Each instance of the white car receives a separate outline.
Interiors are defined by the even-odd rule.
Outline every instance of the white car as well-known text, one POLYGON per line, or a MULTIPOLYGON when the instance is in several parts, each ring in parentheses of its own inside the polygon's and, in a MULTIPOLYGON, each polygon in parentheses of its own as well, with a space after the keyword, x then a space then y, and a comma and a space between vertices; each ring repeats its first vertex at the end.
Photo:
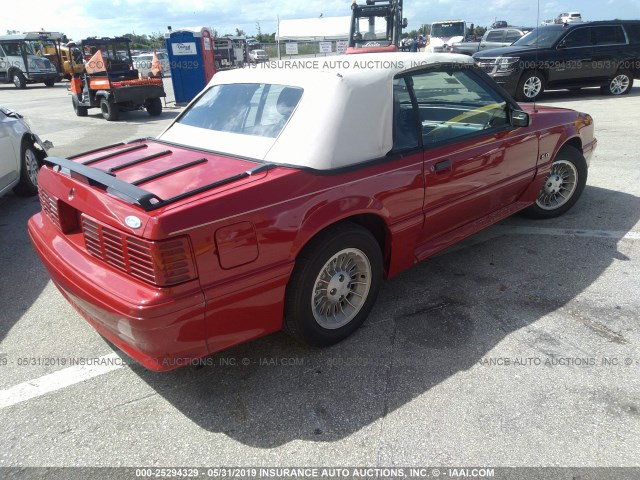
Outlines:
MULTIPOLYGON (((142 54, 132 58, 133 62, 133 66, 139 73, 142 78, 148 77, 151 73, 153 56, 152 54, 142 54)), ((163 78, 171 76, 170 62, 167 54, 158 51, 157 55, 161 66, 163 78)))
POLYGON ((567 13, 561 13, 557 18, 557 22, 555 23, 580 23, 582 22, 582 18, 580 13, 578 12, 571 12, 567 13))
POLYGON ((37 135, 33 134, 28 125, 18 113, 0 106, 0 197, 12 189, 17 195, 30 196, 38 194, 37 183, 37 175, 42 161, 46 156, 46 148, 52 148, 51 142, 42 142, 37 135))
POLYGON ((250 61, 255 63, 268 61, 269 59, 267 52, 265 50, 257 49, 253 50, 249 53, 249 57, 250 61))

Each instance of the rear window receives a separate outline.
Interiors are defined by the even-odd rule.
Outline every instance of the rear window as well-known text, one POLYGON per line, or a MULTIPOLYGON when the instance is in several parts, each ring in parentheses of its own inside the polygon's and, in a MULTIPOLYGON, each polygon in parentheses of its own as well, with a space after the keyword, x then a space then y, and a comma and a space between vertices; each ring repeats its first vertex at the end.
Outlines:
POLYGON ((510 42, 511 43, 517 40, 522 36, 519 31, 515 30, 508 30, 505 39, 506 42, 510 42))
POLYGON ((181 124, 217 131, 273 138, 277 137, 282 130, 292 114, 302 96, 303 88, 272 84, 229 84, 212 86, 196 103, 194 103, 177 122, 181 124))
POLYGON ((491 42, 498 42, 502 41, 503 35, 503 31, 490 31, 487 36, 486 41, 491 42))

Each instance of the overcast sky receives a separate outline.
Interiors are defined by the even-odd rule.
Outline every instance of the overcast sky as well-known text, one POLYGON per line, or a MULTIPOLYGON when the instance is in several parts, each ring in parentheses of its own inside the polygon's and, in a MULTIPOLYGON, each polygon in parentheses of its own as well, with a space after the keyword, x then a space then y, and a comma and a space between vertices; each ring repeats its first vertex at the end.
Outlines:
MULTIPOLYGON (((262 0, 83 0, 4 0, 0 23, 0 34, 5 34, 7 30, 29 31, 38 30, 59 31, 76 40, 89 36, 113 36, 127 33, 146 34, 166 31, 166 27, 208 26, 217 30, 219 34, 234 33, 236 26, 250 35, 256 34, 256 23, 260 22, 263 34, 275 32, 278 14, 283 19, 349 15, 351 0, 280 0, 269 2, 262 0)), ((532 26, 536 24, 537 6, 536 0, 405 0, 405 15, 409 20, 409 30, 417 28, 422 24, 444 19, 460 19, 483 26, 490 25, 495 19, 506 20, 512 25, 532 26)), ((629 19, 640 19, 640 0, 540 0, 540 20, 550 19, 562 12, 580 11, 584 20, 629 19)))

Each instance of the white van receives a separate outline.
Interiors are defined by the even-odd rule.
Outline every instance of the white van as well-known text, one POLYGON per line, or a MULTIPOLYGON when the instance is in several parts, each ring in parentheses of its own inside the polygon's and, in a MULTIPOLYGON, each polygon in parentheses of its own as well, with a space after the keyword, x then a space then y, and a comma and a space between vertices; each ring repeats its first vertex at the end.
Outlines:
POLYGON ((20 35, 12 35, 0 36, 0 81, 7 83, 13 83, 18 88, 26 88, 27 83, 43 83, 47 86, 53 86, 55 82, 61 79, 55 64, 46 58, 36 55, 25 33, 20 35))

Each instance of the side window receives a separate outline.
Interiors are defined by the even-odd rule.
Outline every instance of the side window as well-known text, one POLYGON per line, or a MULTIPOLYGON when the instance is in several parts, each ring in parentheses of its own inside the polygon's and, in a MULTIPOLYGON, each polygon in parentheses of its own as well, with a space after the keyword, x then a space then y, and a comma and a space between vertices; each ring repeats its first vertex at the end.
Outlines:
POLYGON ((640 44, 640 24, 635 23, 637 24, 626 24, 625 27, 629 40, 630 44, 640 44))
POLYGON ((411 100, 406 78, 399 78, 394 80, 393 84, 394 106, 393 128, 394 150, 401 150, 415 148, 419 146, 418 126, 418 117, 411 100))
POLYGON ((600 46, 605 45, 614 45, 625 44, 626 42, 625 36, 621 26, 619 25, 613 25, 609 26, 599 26, 594 28, 595 32, 595 41, 596 45, 600 46))
POLYGON ((508 30, 505 38, 505 42, 513 43, 514 42, 518 40, 522 36, 520 32, 517 30, 508 30))
POLYGON ((20 47, 19 43, 7 43, 3 45, 3 47, 8 57, 9 56, 20 56, 21 54, 20 47))
POLYGON ((585 47, 593 45, 592 34, 592 28, 588 27, 584 27, 582 28, 578 28, 568 33, 563 41, 564 47, 568 48, 585 47))
POLYGON ((468 136, 483 131, 501 127, 508 124, 507 102, 501 97, 470 70, 462 69, 447 69, 427 72, 412 76, 413 88, 419 107, 419 120, 421 124, 423 145, 426 147, 455 138, 468 136))
POLYGON ((501 42, 503 37, 503 31, 499 30, 493 30, 495 31, 490 31, 487 35, 486 41, 489 42, 501 42))

